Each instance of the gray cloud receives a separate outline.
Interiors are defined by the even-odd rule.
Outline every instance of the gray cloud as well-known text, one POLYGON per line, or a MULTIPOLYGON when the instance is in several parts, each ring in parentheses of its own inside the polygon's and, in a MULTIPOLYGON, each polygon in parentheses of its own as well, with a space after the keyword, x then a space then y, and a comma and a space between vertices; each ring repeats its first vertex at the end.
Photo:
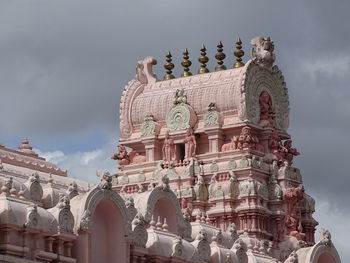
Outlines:
POLYGON ((234 1, 230 0, 214 1, 209 0, 175 1, 164 0, 142 1, 111 1, 69 0, 51 1, 44 0, 24 1, 9 0, 0 2, 0 87, 1 92, 0 115, 1 119, 0 132, 1 139, 5 141, 25 135, 34 139, 38 148, 52 151, 59 146, 59 150, 69 149, 74 144, 80 145, 85 144, 99 148, 104 146, 90 139, 92 135, 118 138, 118 105, 122 88, 133 77, 136 61, 150 54, 159 60, 155 70, 160 79, 163 74, 164 54, 171 49, 176 64, 175 73, 180 74, 181 51, 188 47, 193 65, 191 71, 196 73, 199 48, 202 42, 206 44, 211 61, 208 66, 213 70, 216 41, 222 40, 227 58, 225 64, 230 67, 234 62, 233 54, 235 41, 238 36, 242 37, 247 60, 250 48, 249 40, 256 35, 270 35, 276 43, 277 63, 284 73, 290 94, 291 116, 290 133, 294 140, 294 144, 303 154, 296 158, 296 165, 301 168, 306 189, 322 197, 338 209, 344 209, 348 212, 350 177, 347 166, 350 144, 348 133, 350 129, 350 77, 349 18, 350 1, 340 0, 335 4, 330 1, 234 1))

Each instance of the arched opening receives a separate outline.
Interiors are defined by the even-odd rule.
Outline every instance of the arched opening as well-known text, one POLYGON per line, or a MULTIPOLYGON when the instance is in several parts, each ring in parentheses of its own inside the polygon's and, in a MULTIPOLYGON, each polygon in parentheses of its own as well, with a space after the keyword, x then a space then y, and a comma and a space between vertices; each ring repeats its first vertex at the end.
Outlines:
POLYGON ((336 261, 332 255, 328 253, 324 253, 318 258, 317 263, 336 263, 336 261))
POLYGON ((126 244, 124 236, 124 224, 123 219, 119 210, 112 201, 108 200, 102 200, 97 206, 94 212, 92 219, 91 249, 91 262, 94 263, 104 262, 105 263, 126 262, 127 255, 126 254, 126 244))
POLYGON ((166 199, 167 198, 162 198, 157 201, 154 207, 154 213, 153 211, 154 219, 155 220, 157 220, 159 216, 160 217, 162 223, 164 220, 164 218, 166 218, 168 226, 169 226, 168 230, 173 233, 178 234, 177 223, 176 213, 176 209, 170 200, 166 199))

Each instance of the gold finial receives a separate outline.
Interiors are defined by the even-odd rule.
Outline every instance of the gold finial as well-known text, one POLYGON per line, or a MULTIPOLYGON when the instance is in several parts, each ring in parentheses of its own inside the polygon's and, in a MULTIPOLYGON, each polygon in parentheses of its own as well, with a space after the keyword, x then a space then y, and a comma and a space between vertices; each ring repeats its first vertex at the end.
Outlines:
POLYGON ((237 57, 236 61, 233 66, 233 68, 238 68, 244 66, 244 63, 242 62, 242 58, 244 55, 244 51, 242 49, 242 42, 240 38, 238 37, 236 44, 236 49, 234 53, 234 57, 235 56, 237 57))
POLYGON ((226 56, 223 52, 223 45, 221 41, 220 40, 217 46, 217 53, 215 54, 215 58, 218 60, 217 65, 215 68, 216 71, 225 70, 226 70, 226 66, 222 64, 224 63, 223 60, 224 60, 226 56))
POLYGON ((209 59, 206 55, 206 49, 203 43, 200 50, 201 51, 201 55, 198 60, 201 64, 201 65, 198 71, 198 74, 207 73, 210 71, 206 68, 206 64, 209 60, 209 59))
POLYGON ((174 79, 175 78, 173 74, 172 76, 172 69, 174 68, 174 64, 172 62, 172 56, 170 52, 170 50, 166 55, 166 62, 167 62, 164 66, 164 67, 166 70, 166 75, 164 76, 164 80, 174 79))
POLYGON ((184 72, 180 75, 183 77, 191 76, 193 74, 188 70, 190 70, 189 68, 192 64, 192 63, 189 59, 189 55, 188 57, 189 51, 188 53, 187 47, 183 52, 183 62, 182 60, 181 64, 184 68, 184 72))

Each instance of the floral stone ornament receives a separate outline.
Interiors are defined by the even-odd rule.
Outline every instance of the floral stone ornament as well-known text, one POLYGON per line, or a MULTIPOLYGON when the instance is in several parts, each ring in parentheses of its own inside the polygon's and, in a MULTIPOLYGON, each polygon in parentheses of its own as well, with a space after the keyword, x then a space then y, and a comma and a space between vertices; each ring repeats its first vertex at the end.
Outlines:
POLYGON ((169 111, 166 116, 166 122, 168 131, 171 132, 177 131, 186 130, 194 126, 197 121, 197 118, 195 113, 192 107, 188 104, 187 103, 187 97, 184 93, 184 89, 178 89, 175 94, 174 105, 169 111))
POLYGON ((158 135, 159 131, 159 127, 154 119, 154 117, 151 113, 147 113, 145 117, 144 121, 141 126, 141 134, 143 137, 150 136, 158 135))
POLYGON ((210 103, 207 108, 207 110, 204 116, 204 123, 205 127, 207 127, 218 126, 220 123, 220 116, 215 103, 210 103))

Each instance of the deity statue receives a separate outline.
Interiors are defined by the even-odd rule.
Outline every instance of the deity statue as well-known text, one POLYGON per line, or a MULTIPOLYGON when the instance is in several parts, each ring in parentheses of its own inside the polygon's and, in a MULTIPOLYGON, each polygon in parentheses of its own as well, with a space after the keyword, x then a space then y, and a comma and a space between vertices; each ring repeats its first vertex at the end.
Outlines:
POLYGON ((177 89, 175 95, 174 105, 180 104, 183 103, 187 103, 187 97, 184 93, 184 89, 177 89))
POLYGON ((194 156, 195 154, 197 145, 195 135, 194 136, 193 131, 190 127, 190 129, 188 129, 186 138, 185 139, 185 159, 188 159, 194 156))
POLYGON ((282 150, 283 159, 287 161, 290 165, 294 162, 293 161, 294 156, 297 156, 301 154, 296 150, 298 149, 292 148, 292 140, 287 140, 283 143, 282 150))
POLYGON ((259 65, 268 67, 272 67, 273 64, 275 60, 275 54, 273 53, 274 49, 274 44, 272 40, 268 37, 266 38, 260 37, 256 37, 251 40, 251 43, 253 47, 251 51, 251 55, 252 59, 256 61, 259 65))
POLYGON ((164 160, 169 162, 173 160, 175 151, 175 147, 174 140, 170 138, 169 134, 170 133, 166 132, 163 146, 162 151, 164 160))
POLYGON ((231 139, 231 141, 229 143, 223 144, 221 151, 223 152, 226 151, 233 150, 237 149, 238 141, 238 136, 233 136, 231 139))
POLYGON ((298 187, 296 188, 290 188, 284 189, 283 193, 284 199, 287 205, 287 211, 286 219, 285 223, 287 227, 287 231, 288 235, 296 237, 298 240, 302 240, 306 234, 302 233, 302 228, 300 219, 301 219, 299 204, 302 199, 303 201, 304 193, 304 188, 300 188, 298 187))
POLYGON ((119 165, 121 165, 121 166, 130 164, 130 159, 127 151, 126 150, 125 146, 119 145, 118 148, 118 153, 115 153, 112 157, 113 160, 119 160, 119 165))
POLYGON ((251 133, 251 128, 247 126, 246 126, 242 128, 242 131, 238 138, 238 143, 237 147, 240 149, 246 148, 255 149, 255 142, 253 138, 252 131, 251 133))
POLYGON ((126 165, 133 163, 141 163, 146 161, 146 157, 143 155, 141 155, 134 150, 127 152, 125 146, 119 145, 118 148, 118 153, 116 153, 110 158, 114 160, 119 160, 119 165, 123 166, 126 165))
POLYGON ((264 127, 272 127, 273 125, 273 120, 275 116, 275 113, 273 112, 272 105, 272 101, 270 96, 267 91, 263 91, 260 95, 259 99, 260 111, 260 122, 259 124, 264 127))

